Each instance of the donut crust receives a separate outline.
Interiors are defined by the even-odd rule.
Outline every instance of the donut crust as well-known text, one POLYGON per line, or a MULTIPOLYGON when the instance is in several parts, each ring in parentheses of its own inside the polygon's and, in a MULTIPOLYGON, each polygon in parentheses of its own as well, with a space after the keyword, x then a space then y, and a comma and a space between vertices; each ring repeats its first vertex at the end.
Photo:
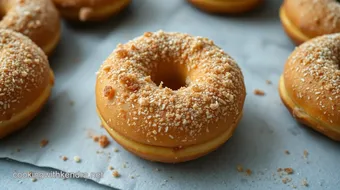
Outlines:
POLYGON ((0 57, 0 129, 0 139, 22 128, 31 120, 36 116, 46 102, 51 92, 51 90, 54 84, 54 76, 52 71, 49 66, 47 58, 43 51, 33 42, 28 38, 19 33, 4 29, 0 29, 1 52, 0 57))
POLYGON ((263 3, 263 0, 236 0, 238 1, 232 0, 188 0, 189 2, 198 7, 198 8, 207 12, 215 13, 219 13, 224 14, 222 13, 233 14, 237 14, 246 12, 254 9, 262 3, 263 3))
POLYGON ((340 32, 340 4, 335 0, 316 0, 312 2, 308 0, 285 0, 280 9, 280 16, 281 22, 285 31, 295 44, 299 45, 315 37, 327 34, 337 33, 340 32))
POLYGON ((21 1, 13 0, 5 0, 0 2, 0 7, 1 11, 4 16, 0 22, 0 28, 10 29, 23 34, 27 36, 41 48, 47 55, 51 54, 58 43, 60 38, 61 26, 59 14, 53 3, 49 0, 36 0, 32 1, 26 0, 21 1))
POLYGON ((335 35, 328 35, 316 38, 303 44, 294 51, 286 63, 284 72, 280 79, 279 88, 279 94, 284 104, 292 115, 300 122, 306 125, 336 141, 340 141, 340 74, 338 65, 340 60, 334 55, 338 55, 340 52, 340 34, 335 35))
POLYGON ((131 0, 98 0, 94 1, 88 0, 53 0, 55 4, 59 10, 62 16, 67 19, 77 21, 101 21, 106 19, 118 13, 130 4, 131 0))
POLYGON ((200 37, 194 37, 186 34, 159 32, 154 33, 148 32, 141 37, 135 39, 123 45, 118 45, 116 49, 104 63, 99 70, 97 77, 96 90, 96 101, 98 114, 108 132, 120 143, 133 153, 150 160, 164 162, 181 162, 190 160, 206 154, 216 148, 230 137, 240 119, 243 108, 245 96, 245 88, 242 74, 235 61, 216 46, 208 39, 200 37), (181 73, 186 84, 177 90, 171 89, 155 83, 157 76, 168 76, 173 77, 174 73, 172 72, 174 68, 181 73), (153 153, 153 149, 158 147, 168 151, 165 155, 153 153), (203 146, 202 152, 188 147, 200 147, 203 146), (140 151, 133 145, 147 147, 140 151), (168 153, 175 149, 184 149, 176 153, 168 153), (205 143, 213 143, 216 147, 205 146, 205 143), (195 153, 185 155, 188 150, 195 150, 195 153), (226 135, 218 141, 221 134, 226 135))
POLYGON ((173 147, 175 148, 168 147, 154 146, 146 144, 139 143, 127 138, 120 134, 110 127, 100 115, 101 114, 97 111, 100 118, 102 122, 102 125, 107 131, 114 140, 127 150, 132 153, 138 156, 147 160, 158 162, 169 163, 177 163, 184 162, 196 159, 210 153, 215 150, 222 145, 231 138, 242 116, 242 113, 237 120, 233 126, 232 126, 225 132, 216 138, 204 143, 190 146, 186 147, 173 147))

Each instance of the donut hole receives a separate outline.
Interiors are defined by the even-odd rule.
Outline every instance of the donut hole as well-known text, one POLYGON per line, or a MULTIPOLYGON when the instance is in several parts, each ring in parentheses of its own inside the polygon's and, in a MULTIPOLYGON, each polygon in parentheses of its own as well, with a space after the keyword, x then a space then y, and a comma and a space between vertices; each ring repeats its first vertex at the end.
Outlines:
POLYGON ((163 64, 158 64, 158 66, 153 73, 154 73, 154 75, 150 77, 154 83, 159 87, 162 83, 162 87, 166 87, 171 89, 173 90, 177 90, 188 85, 187 82, 187 73, 186 68, 182 65, 170 63, 161 63, 163 64))

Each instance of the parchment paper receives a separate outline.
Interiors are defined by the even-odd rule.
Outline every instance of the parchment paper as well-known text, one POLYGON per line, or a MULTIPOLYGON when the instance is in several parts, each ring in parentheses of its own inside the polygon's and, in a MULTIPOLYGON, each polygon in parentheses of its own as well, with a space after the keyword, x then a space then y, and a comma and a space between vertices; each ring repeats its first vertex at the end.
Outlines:
MULTIPOLYGON (((120 189, 267 189, 290 189, 295 186, 299 189, 308 188, 300 184, 305 178, 311 189, 338 189, 340 176, 340 145, 327 138, 296 123, 282 104, 279 98, 277 89, 279 77, 286 59, 295 47, 282 31, 277 12, 282 1, 277 0, 267 1, 263 8, 243 16, 222 16, 207 14, 196 9, 183 0, 134 0, 131 6, 120 15, 107 22, 96 24, 77 25, 64 22, 62 39, 50 62, 56 76, 56 84, 51 98, 39 116, 31 122, 27 128, 5 139, 0 141, 0 156, 43 167, 49 167, 68 172, 104 172, 104 178, 94 179, 98 183, 120 189), (183 32, 210 38, 237 60, 244 74, 248 93, 244 111, 244 116, 234 136, 218 150, 201 159, 176 165, 155 163, 143 160, 127 152, 111 139, 111 146, 103 149, 88 136, 88 132, 99 135, 107 133, 101 127, 95 110, 94 87, 96 78, 95 73, 118 43, 124 43, 148 31, 155 31, 159 30, 183 32), (287 176, 293 180, 285 185, 276 170, 281 168, 290 167, 294 169, 294 174, 287 176), (236 170, 237 165, 242 165, 245 171, 248 167, 253 172, 250 176, 236 170), (118 178, 114 178, 108 166, 113 167, 122 175, 118 178), (253 95, 254 89, 261 89, 267 94, 262 97, 253 95), (46 138, 50 143, 44 148, 40 148, 39 142, 46 138), (81 157, 81 164, 73 161, 74 155, 81 157), (59 156, 66 156, 70 159, 64 162, 59 156), (308 157, 303 156, 304 150, 308 151, 308 157), (267 84, 266 80, 272 81, 271 85, 267 84), (284 150, 289 150, 290 154, 285 154, 284 150), (120 152, 113 152, 116 147, 120 152), (20 148, 20 152, 15 151, 20 148)), ((64 183, 57 179, 55 183, 64 183)))

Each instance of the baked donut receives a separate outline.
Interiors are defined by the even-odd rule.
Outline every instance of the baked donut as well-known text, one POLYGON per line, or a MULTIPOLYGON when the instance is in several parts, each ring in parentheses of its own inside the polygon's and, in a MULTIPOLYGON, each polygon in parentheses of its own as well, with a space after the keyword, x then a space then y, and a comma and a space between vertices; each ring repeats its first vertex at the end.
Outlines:
POLYGON ((53 0, 55 4, 60 11, 62 16, 66 18, 71 20, 90 21, 99 21, 107 18, 119 12, 123 9, 129 4, 131 0, 53 0))
POLYGON ((178 33, 167 33, 161 31, 154 33, 149 32, 123 45, 118 45, 116 49, 101 66, 97 75, 96 90, 96 99, 97 111, 104 127, 116 141, 132 153, 149 160, 170 163, 184 162, 200 157, 216 149, 231 137, 241 117, 245 98, 245 88, 243 76, 236 62, 219 48, 209 39, 178 33))
POLYGON ((255 8, 264 1, 262 0, 188 0, 188 1, 202 10, 213 13, 226 13, 230 14, 243 13, 251 10, 255 8))
POLYGON ((0 29, 0 112, 0 139, 19 129, 24 127, 29 121, 35 117, 49 97, 54 81, 54 76, 46 56, 40 48, 27 37, 19 33, 5 29, 0 29))
POLYGON ((283 102, 294 117, 302 123, 314 129, 335 140, 340 141, 340 71, 339 67, 340 59, 340 34, 332 34, 319 37, 305 43, 296 49, 289 58, 285 66, 283 75, 281 76, 279 88, 280 95, 283 102))
POLYGON ((280 16, 283 27, 288 36, 298 45, 315 37, 327 34, 337 33, 340 32, 340 3, 335 0, 285 0, 280 10, 280 16))
POLYGON ((41 48, 48 56, 53 51, 59 41, 60 37, 60 19, 58 11, 50 0, 2 0, 0 3, 0 9, 4 16, 0 22, 0 28, 11 29, 15 31, 19 32, 27 36, 41 48))

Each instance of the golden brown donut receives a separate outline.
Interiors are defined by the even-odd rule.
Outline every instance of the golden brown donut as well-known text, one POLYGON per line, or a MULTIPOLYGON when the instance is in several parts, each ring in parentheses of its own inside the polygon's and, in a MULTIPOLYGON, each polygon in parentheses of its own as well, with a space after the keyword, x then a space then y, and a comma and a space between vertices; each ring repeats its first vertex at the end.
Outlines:
POLYGON ((230 14, 241 13, 249 11, 255 8, 264 1, 262 0, 188 0, 188 1, 202 10, 207 11, 205 12, 220 13, 228 13, 230 14))
POLYGON ((111 16, 119 12, 127 6, 128 6, 131 0, 53 0, 55 4, 60 11, 63 17, 67 19, 73 20, 88 21, 98 21, 106 19, 111 16))
POLYGON ((19 129, 24 127, 40 110, 49 97, 54 81, 53 73, 49 66, 47 58, 43 51, 34 43, 28 38, 19 33, 4 29, 0 29, 0 110, 0 139, 19 129))
POLYGON ((332 139, 340 141, 340 71, 339 67, 340 59, 340 34, 333 34, 316 38, 303 44, 295 50, 289 58, 285 66, 283 75, 281 76, 279 88, 280 95, 282 100, 290 112, 297 120, 310 127, 322 133, 332 139))
POLYGON ((135 154, 148 160, 171 163, 183 162, 200 157, 216 149, 231 137, 241 117, 245 98, 245 87, 242 73, 234 60, 219 48, 209 39, 178 33, 167 33, 160 31, 153 33, 149 32, 123 45, 118 45, 116 49, 101 66, 97 75, 96 90, 96 98, 97 110, 103 125, 114 139, 125 148, 135 154))
POLYGON ((280 10, 280 16, 283 27, 288 36, 298 45, 312 38, 323 35, 328 34, 336 33, 340 32, 340 3, 335 0, 285 0, 280 10))
POLYGON ((2 15, 5 15, 0 22, 0 28, 11 29, 15 31, 19 32, 27 36, 41 48, 48 56, 53 51, 59 41, 60 37, 60 20, 58 12, 51 1, 52 0, 0 0, 0 10, 2 15))

